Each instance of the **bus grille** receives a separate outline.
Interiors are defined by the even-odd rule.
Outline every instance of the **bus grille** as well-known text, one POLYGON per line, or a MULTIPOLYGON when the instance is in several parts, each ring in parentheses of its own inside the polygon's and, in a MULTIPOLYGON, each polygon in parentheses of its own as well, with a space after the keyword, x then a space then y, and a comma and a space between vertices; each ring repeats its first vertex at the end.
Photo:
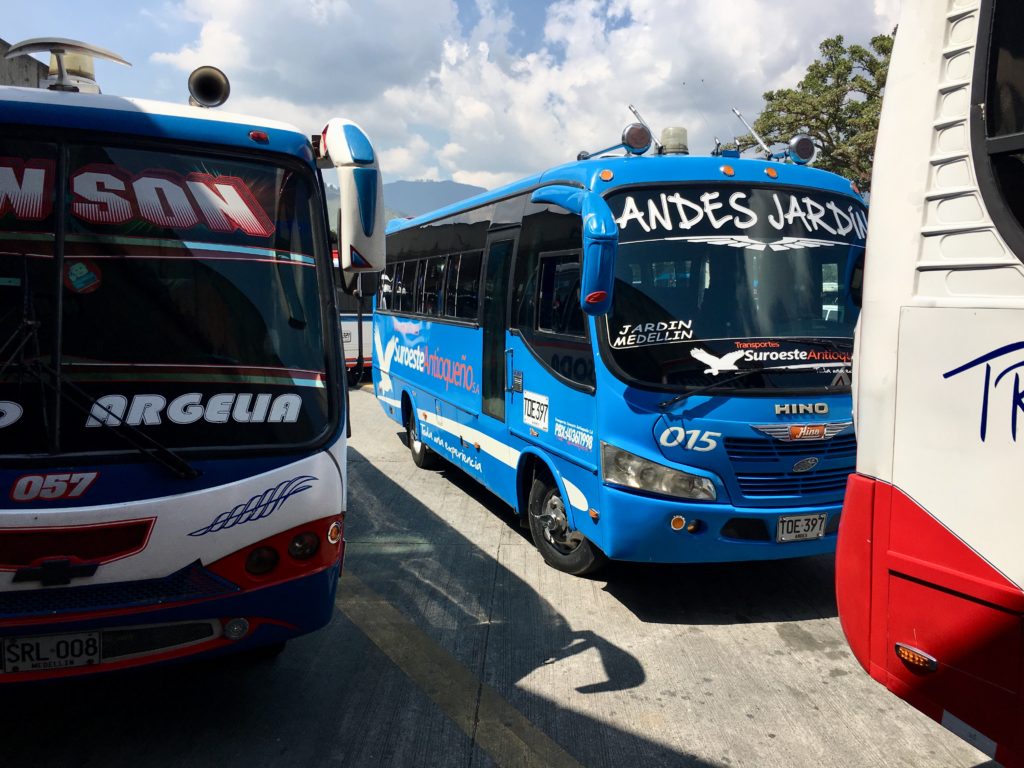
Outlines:
POLYGON ((852 434, 839 436, 830 440, 812 441, 797 441, 787 442, 771 439, 729 437, 725 439, 725 448, 731 460, 736 464, 753 461, 762 462, 766 460, 796 458, 815 456, 821 459, 830 458, 849 458, 852 462, 856 455, 856 437, 852 434))
POLYGON ((768 438, 745 438, 729 437, 725 439, 725 449, 731 461, 741 493, 748 498, 794 497, 806 494, 842 494, 845 489, 847 477, 855 469, 856 437, 851 433, 828 440, 787 442, 768 438), (821 462, 818 467, 808 472, 798 473, 791 471, 794 464, 800 458, 816 457, 821 462))
POLYGON ((127 582, 34 590, 20 590, 0 593, 0 618, 12 618, 140 607, 214 597, 238 591, 237 587, 205 569, 200 562, 196 562, 164 578, 127 582))
POLYGON ((104 662, 120 657, 155 652, 197 643, 214 637, 217 633, 212 622, 207 621, 155 626, 104 630, 102 650, 104 662))
POLYGON ((742 493, 748 497, 797 496, 806 494, 841 493, 845 490, 848 475, 853 471, 853 466, 844 468, 820 470, 803 473, 737 473, 736 477, 742 493))

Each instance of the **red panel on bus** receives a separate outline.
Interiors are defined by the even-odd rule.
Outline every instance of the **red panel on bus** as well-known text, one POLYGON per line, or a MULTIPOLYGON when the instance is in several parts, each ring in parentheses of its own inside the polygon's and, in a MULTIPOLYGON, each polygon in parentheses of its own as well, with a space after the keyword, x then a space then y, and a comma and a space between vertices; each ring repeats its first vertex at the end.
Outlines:
POLYGON ((862 645, 870 642, 869 670, 893 692, 985 750, 995 749, 996 758, 1007 766, 1022 766, 1021 724, 1024 720, 1024 665, 1024 593, 903 492, 887 484, 862 478, 851 482, 841 530, 837 568, 837 586, 842 623, 861 664, 862 645), (938 660, 932 673, 910 667, 895 655, 896 643, 906 644, 938 660), (863 570, 872 566, 862 553, 866 527, 873 516, 875 538, 870 544, 874 558, 873 579, 868 587, 863 570), (871 635, 863 627, 865 606, 855 598, 870 588, 871 635))
POLYGON ((875 481, 862 475, 850 474, 848 481, 837 544, 836 593, 842 627, 854 655, 865 670, 869 670, 871 551, 875 481))

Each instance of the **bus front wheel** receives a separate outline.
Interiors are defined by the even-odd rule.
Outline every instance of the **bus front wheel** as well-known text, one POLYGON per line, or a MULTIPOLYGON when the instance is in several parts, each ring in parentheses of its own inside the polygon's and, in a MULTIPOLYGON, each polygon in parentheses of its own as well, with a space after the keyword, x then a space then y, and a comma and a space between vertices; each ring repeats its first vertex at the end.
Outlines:
POLYGON ((411 409, 406 422, 407 442, 414 464, 420 469, 431 469, 436 468, 438 461, 437 454, 425 445, 420 438, 415 414, 411 409))
POLYGON ((528 507, 529 525, 534 543, 546 562, 554 568, 573 575, 581 576, 595 572, 606 563, 607 558, 596 546, 578 532, 570 530, 564 502, 558 489, 554 482, 539 476, 534 479, 529 496, 528 507))

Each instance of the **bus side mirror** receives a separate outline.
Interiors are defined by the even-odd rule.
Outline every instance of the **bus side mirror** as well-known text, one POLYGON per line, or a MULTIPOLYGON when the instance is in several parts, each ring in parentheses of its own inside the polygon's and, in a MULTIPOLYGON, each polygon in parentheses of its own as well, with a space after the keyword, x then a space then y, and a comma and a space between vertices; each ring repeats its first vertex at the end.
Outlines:
POLYGON ((335 117, 328 122, 318 143, 318 153, 336 169, 340 192, 338 242, 337 248, 340 267, 344 273, 374 272, 383 269, 385 262, 385 231, 382 180, 374 150, 365 132, 353 122, 335 117))
POLYGON ((583 225, 583 251, 580 301, 582 310, 588 315, 597 316, 607 315, 611 308, 615 275, 615 263, 618 241, 618 228, 613 216, 605 201, 598 193, 562 185, 553 185, 537 189, 531 196, 531 202, 553 204, 581 216, 583 225))
POLYGON ((847 268, 846 281, 845 280, 847 298, 848 302, 859 309, 862 305, 862 297, 865 259, 865 252, 861 248, 860 255, 851 260, 847 268))

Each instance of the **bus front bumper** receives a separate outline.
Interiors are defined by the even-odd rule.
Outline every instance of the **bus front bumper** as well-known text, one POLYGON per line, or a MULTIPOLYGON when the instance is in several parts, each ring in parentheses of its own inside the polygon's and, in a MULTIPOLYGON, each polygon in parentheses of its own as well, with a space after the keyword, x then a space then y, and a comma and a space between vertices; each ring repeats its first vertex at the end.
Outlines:
POLYGON ((667 563, 730 562, 794 558, 835 552, 842 501, 825 505, 765 508, 737 507, 726 504, 667 499, 642 495, 606 485, 602 489, 602 505, 597 523, 581 520, 580 531, 594 540, 611 559, 627 561, 667 563), (779 542, 777 538, 780 518, 811 516, 825 515, 823 535, 808 539, 779 542))
POLYGON ((214 656, 275 645, 320 628, 331 620, 342 563, 340 558, 334 564, 305 576, 264 587, 195 602, 140 610, 81 613, 58 620, 0 618, 0 685, 92 674, 185 659, 214 656))

